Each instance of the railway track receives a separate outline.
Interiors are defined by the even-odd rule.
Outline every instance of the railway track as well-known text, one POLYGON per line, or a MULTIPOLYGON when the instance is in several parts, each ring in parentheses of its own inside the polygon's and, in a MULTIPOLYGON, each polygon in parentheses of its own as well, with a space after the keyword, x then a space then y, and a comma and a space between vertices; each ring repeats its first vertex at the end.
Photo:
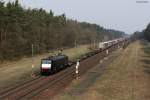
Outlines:
POLYGON ((27 80, 27 81, 22 83, 18 85, 16 85, 12 87, 7 87, 3 90, 0 91, 0 97, 4 96, 3 95, 8 93, 8 92, 20 87, 24 85, 26 85, 32 82, 33 81, 35 81, 39 79, 41 77, 39 76, 33 79, 27 80))
MULTIPOLYGON (((42 95, 42 92, 50 88, 51 90, 52 91, 48 94, 52 96, 58 92, 57 89, 62 88, 63 85, 65 86, 67 84, 75 78, 75 63, 70 63, 70 67, 67 68, 61 71, 60 72, 50 76, 46 77, 41 76, 37 78, 26 82, 20 85, 10 88, 7 89, 1 92, 0 93, 0 99, 12 100, 20 100, 25 99, 35 98, 35 100, 36 100, 37 95, 40 94, 42 95), (63 84, 61 84, 62 82, 63 84)), ((89 54, 88 53, 86 57, 81 58, 80 66, 81 66, 79 70, 80 70, 80 75, 84 74, 86 71, 99 62, 99 60, 105 57, 106 55, 106 48, 104 51, 89 54)), ((114 50, 115 46, 112 46, 108 48, 107 49, 114 50)))
MULTIPOLYGON (((48 86, 48 87, 44 89, 42 89, 46 91, 41 91, 38 93, 37 94, 39 95, 32 95, 31 93, 29 98, 24 97, 26 98, 24 99, 28 99, 32 98, 32 100, 36 100, 40 98, 45 99, 43 100, 48 100, 53 98, 53 96, 57 95, 59 89, 60 90, 62 89, 69 84, 72 80, 76 78, 75 72, 75 68, 74 71, 65 77, 61 78, 58 83, 57 81, 55 84, 55 85, 48 86)), ((102 51, 102 52, 95 55, 89 58, 83 60, 80 64, 80 66, 83 66, 78 68, 81 68, 78 70, 80 70, 79 72, 81 77, 87 70, 88 70, 94 66, 95 66, 98 61, 99 63, 99 59, 96 59, 100 57, 101 59, 105 57, 106 55, 105 56, 105 51, 102 51), (92 59, 94 60, 91 60, 92 59)))
MULTIPOLYGON (((25 99, 29 99, 33 97, 34 98, 33 99, 33 100, 37 100, 39 98, 45 99, 44 100, 48 98, 48 97, 43 94, 45 94, 44 92, 42 93, 41 94, 39 93, 42 92, 44 90, 48 89, 51 91, 48 91, 48 96, 52 97, 51 98, 55 95, 56 95, 58 91, 57 92, 58 88, 60 91, 62 87, 63 88, 69 84, 69 82, 76 78, 75 72, 75 66, 73 67, 71 68, 74 68, 74 70, 70 70, 68 73, 64 73, 66 74, 62 76, 57 79, 57 81, 55 81, 55 79, 53 84, 48 84, 47 86, 43 86, 43 90, 41 87, 40 90, 42 91, 37 90, 33 93, 23 98, 25 99), (41 95, 40 96, 34 97, 34 96, 38 95, 36 94, 40 94, 41 95)), ((84 64, 84 67, 80 67, 80 76, 84 74, 88 69, 92 68, 92 66, 97 62, 94 60, 91 61, 91 59, 90 57, 90 59, 86 59, 82 62, 81 62, 80 66, 83 66, 84 64), (90 66, 89 64, 90 62, 90 66)), ((94 56, 98 56, 97 57, 100 55, 97 54, 93 56, 93 57, 92 59, 95 58, 94 56)))
POLYGON ((28 82, 26 82, 22 84, 12 88, 4 90, 5 91, 1 92, 0 99, 6 99, 4 98, 9 99, 16 99, 14 100, 21 98, 34 91, 34 90, 38 90, 37 89, 42 87, 40 86, 44 86, 44 85, 49 83, 50 82, 56 81, 54 80, 56 79, 63 76, 63 74, 64 76, 66 72, 67 74, 67 69, 65 70, 60 73, 53 75, 52 75, 48 77, 40 77, 35 79, 28 82))
POLYGON ((50 87, 53 88, 55 88, 57 83, 58 85, 59 83, 64 81, 65 80, 70 80, 74 79, 74 74, 72 70, 71 72, 69 72, 65 74, 62 75, 56 79, 51 82, 46 84, 46 85, 43 86, 43 84, 41 88, 36 88, 35 91, 34 90, 31 94, 29 93, 24 95, 18 98, 17 99, 17 100, 24 99, 26 100, 31 98, 35 96, 41 92, 45 90, 50 87))

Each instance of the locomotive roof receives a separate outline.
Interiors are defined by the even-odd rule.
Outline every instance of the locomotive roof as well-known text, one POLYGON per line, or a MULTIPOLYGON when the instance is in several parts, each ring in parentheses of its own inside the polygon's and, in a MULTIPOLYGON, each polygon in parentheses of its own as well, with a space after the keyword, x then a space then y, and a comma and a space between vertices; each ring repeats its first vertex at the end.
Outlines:
POLYGON ((42 60, 55 60, 62 59, 68 57, 65 55, 59 55, 55 56, 50 56, 42 60))

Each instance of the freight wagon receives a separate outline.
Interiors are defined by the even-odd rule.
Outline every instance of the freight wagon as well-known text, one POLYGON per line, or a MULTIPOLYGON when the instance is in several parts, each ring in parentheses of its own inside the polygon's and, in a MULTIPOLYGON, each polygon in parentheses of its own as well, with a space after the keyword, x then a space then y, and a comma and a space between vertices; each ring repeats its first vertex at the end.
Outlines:
POLYGON ((110 41, 102 42, 99 43, 98 47, 101 51, 102 50, 108 47, 118 43, 124 40, 124 38, 118 38, 120 39, 115 39, 110 41))

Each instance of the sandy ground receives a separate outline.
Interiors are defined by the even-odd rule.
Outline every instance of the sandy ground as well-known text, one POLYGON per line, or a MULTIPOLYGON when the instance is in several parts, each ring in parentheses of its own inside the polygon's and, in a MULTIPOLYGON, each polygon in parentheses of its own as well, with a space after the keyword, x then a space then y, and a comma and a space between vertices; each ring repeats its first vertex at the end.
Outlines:
MULTIPOLYGON (((56 97, 55 96, 54 100, 150 100, 150 51, 146 53, 144 51, 146 47, 140 42, 142 41, 138 41, 131 44, 124 50, 120 50, 112 54, 114 56, 112 62, 108 62, 107 64, 102 65, 98 65, 78 80, 71 82, 73 83, 69 86, 61 93, 56 97)), ((109 59, 113 58, 109 57, 109 59)))
MULTIPOLYGON (((58 51, 57 51, 53 53, 42 54, 44 55, 38 55, 33 57, 34 68, 30 67, 32 66, 32 58, 24 58, 17 61, 12 62, 8 62, 1 64, 0 65, 0 90, 1 90, 6 87, 9 87, 13 85, 19 84, 29 79, 32 79, 31 74, 33 72, 38 74, 40 71, 40 65, 41 59, 50 56, 48 55, 53 55, 54 53, 58 53, 58 51)), ((79 56, 85 54, 83 53, 89 52, 89 46, 87 45, 83 45, 85 46, 80 46, 76 48, 72 48, 64 50, 63 53, 64 54, 68 55, 69 57, 69 59, 74 60, 79 57, 79 56)))

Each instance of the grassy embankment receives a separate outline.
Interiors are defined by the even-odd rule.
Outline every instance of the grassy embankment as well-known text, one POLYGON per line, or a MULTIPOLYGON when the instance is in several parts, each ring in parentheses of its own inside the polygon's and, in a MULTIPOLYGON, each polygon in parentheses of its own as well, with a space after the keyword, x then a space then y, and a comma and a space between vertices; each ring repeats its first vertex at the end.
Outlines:
MULTIPOLYGON (((0 64, 0 90, 3 87, 11 85, 17 84, 26 80, 30 79, 32 77, 30 76, 32 72, 37 73, 37 75, 40 71, 40 61, 41 59, 58 53, 58 51, 54 51, 56 52, 43 54, 41 55, 37 55, 32 58, 31 57, 29 58, 23 58, 17 61, 2 63, 4 64, 0 64), (31 67, 32 63, 33 60, 33 62, 35 67, 33 68, 31 67)), ((72 48, 64 50, 63 53, 64 54, 69 56, 69 60, 74 61, 80 56, 90 51, 89 49, 89 45, 82 45, 84 46, 79 46, 76 48, 72 48)))

